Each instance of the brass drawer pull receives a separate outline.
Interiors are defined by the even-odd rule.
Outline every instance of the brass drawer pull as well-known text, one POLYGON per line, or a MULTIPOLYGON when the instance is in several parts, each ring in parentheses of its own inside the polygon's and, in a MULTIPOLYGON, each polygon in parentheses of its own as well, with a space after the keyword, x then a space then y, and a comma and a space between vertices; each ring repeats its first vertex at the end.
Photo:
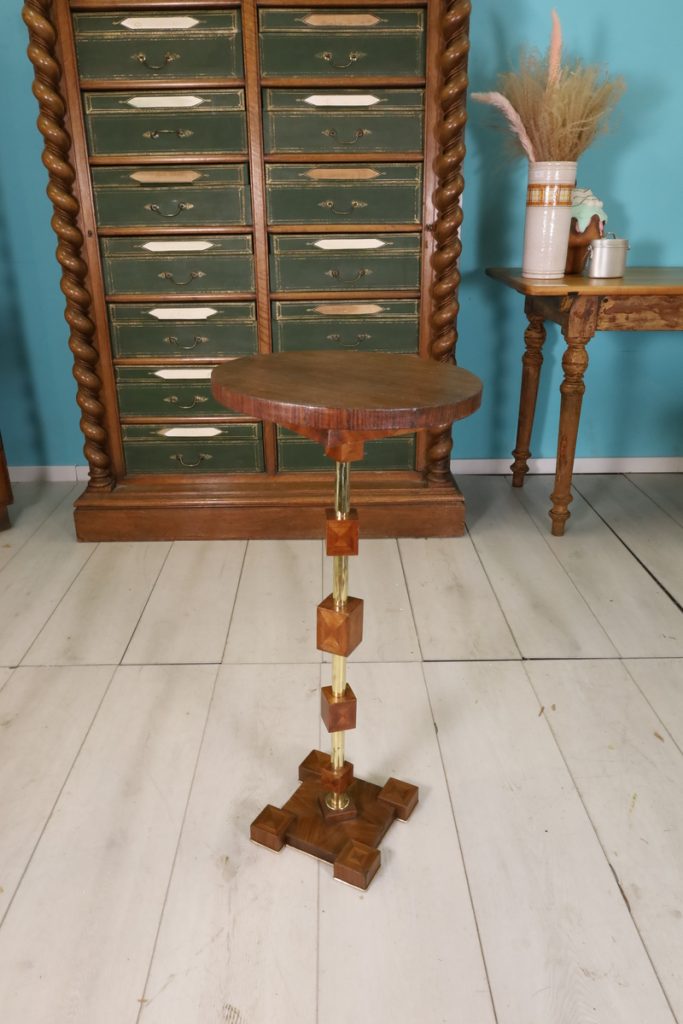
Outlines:
POLYGON ((317 58, 329 63, 334 69, 346 69, 350 67, 356 62, 364 58, 367 55, 358 51, 352 51, 348 53, 348 63, 334 63, 334 55, 329 50, 315 55, 317 58))
POLYGON ((367 207, 367 202, 355 200, 350 201, 350 208, 347 210, 339 210, 335 209, 335 201, 330 199, 319 202, 321 203, 317 204, 322 208, 330 210, 333 213, 337 215, 344 216, 351 215, 353 211, 359 209, 367 207))
POLYGON ((206 403, 209 399, 205 396, 197 395, 193 396, 192 402, 189 404, 182 404, 178 396, 176 395, 172 395, 164 397, 163 401, 168 404, 176 405, 180 410, 190 410, 201 404, 206 403))
POLYGON ((335 343, 339 343, 343 345, 343 347, 358 348, 363 343, 371 340, 372 336, 366 333, 360 333, 356 335, 355 341, 343 341, 341 334, 330 334, 326 336, 326 340, 335 343))
POLYGON ((196 462, 190 463, 184 461, 184 457, 182 453, 171 454, 169 458, 176 461, 185 468, 196 468, 201 462, 210 460, 212 456, 206 453, 200 453, 196 462))
POLYGON ((137 61, 150 70, 160 70, 164 68, 169 64, 180 58, 180 54, 168 52, 164 54, 164 58, 162 64, 150 64, 145 53, 143 52, 132 54, 131 59, 137 61))
POLYGON ((151 129, 143 132, 143 138, 151 139, 155 140, 166 134, 175 135, 180 139, 190 138, 193 134, 193 131, 189 129, 151 129))
POLYGON ((353 134, 352 138, 348 141, 338 139, 338 133, 335 128, 325 128, 321 133, 328 138, 337 139, 340 145, 353 145, 361 139, 370 135, 371 133, 370 129, 361 128, 357 129, 353 134))
POLYGON ((185 286, 189 284, 195 279, 202 278, 206 276, 205 272, 199 271, 191 271, 189 277, 186 281, 182 282, 176 280, 171 272, 160 272, 157 276, 161 279, 170 281, 177 286, 185 286))
POLYGON ((186 351, 192 350, 200 345, 208 342, 210 338, 202 336, 194 336, 193 339, 192 344, 188 345, 180 345, 177 337, 173 336, 168 336, 162 339, 164 343, 177 346, 180 349, 186 351))
POLYGON ((372 274, 372 270, 367 268, 361 268, 354 276, 346 278, 341 276, 341 272, 337 269, 331 269, 325 272, 325 275, 341 282, 347 283, 354 282, 372 274))
POLYGON ((164 213, 161 209, 159 205, 155 203, 145 204, 145 209, 166 218, 172 218, 176 217, 185 210, 193 210, 194 204, 187 202, 180 202, 176 200, 177 209, 173 212, 169 213, 164 213))

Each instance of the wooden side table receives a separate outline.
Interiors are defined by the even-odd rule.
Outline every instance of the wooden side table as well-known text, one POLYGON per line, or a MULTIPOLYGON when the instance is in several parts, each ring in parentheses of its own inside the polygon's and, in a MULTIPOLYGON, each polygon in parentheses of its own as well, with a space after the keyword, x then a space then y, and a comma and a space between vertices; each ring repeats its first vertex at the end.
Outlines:
POLYGON ((332 685, 321 688, 322 719, 331 737, 331 755, 314 749, 299 766, 300 786, 281 809, 268 804, 251 825, 251 839, 276 851, 287 844, 333 864, 335 878, 366 890, 380 865, 379 844, 395 818, 408 819, 419 799, 417 786, 392 778, 382 787, 354 777, 353 765, 344 759, 344 733, 356 725, 356 698, 346 679, 346 659, 362 640, 363 602, 348 592, 348 557, 358 553, 359 526, 357 513, 350 506, 349 463, 363 459, 364 441, 429 428, 438 429, 477 410, 481 400, 481 382, 473 374, 452 365, 423 360, 411 355, 325 351, 303 351, 240 358, 214 369, 211 388, 217 401, 243 414, 276 423, 322 444, 328 457, 336 463, 335 506, 327 511, 326 550, 333 558, 333 591, 317 608, 317 647, 332 654, 332 685))
POLYGON ((5 454, 2 442, 2 438, 0 435, 0 530, 8 529, 11 525, 8 512, 8 506, 13 503, 13 497, 5 454))
POLYGON ((542 361, 542 349, 546 336, 545 321, 560 323, 566 346, 562 361, 564 378, 560 387, 561 402, 555 480, 550 513, 552 535, 563 536, 566 522, 570 515, 571 485, 582 399, 585 389, 584 376, 588 363, 587 344, 597 331, 650 331, 683 330, 683 267, 669 268, 628 268, 622 279, 594 279, 577 275, 546 281, 524 278, 519 268, 488 268, 486 274, 526 296, 525 311, 529 324, 525 333, 525 345, 516 446, 513 452, 513 486, 522 487, 528 468, 530 445, 542 361))

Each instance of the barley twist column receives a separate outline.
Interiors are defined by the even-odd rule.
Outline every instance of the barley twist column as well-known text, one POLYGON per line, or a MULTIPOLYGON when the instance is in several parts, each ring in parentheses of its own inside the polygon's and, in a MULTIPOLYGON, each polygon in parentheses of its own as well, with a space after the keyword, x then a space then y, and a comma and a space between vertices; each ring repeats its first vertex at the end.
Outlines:
POLYGON ((107 436, 103 425, 105 410, 99 399, 101 383, 95 369, 99 359, 93 341, 96 327, 90 317, 91 297, 84 284, 87 274, 87 266, 81 255, 84 239, 78 226, 79 204, 73 193, 75 173, 69 161, 71 139, 65 127, 65 105, 58 91, 61 78, 61 70, 55 55, 56 33, 49 19, 52 0, 26 0, 22 14, 29 31, 28 55, 35 70, 33 92, 39 104, 38 128, 45 142, 42 159, 49 176, 47 192, 54 209, 51 225, 58 238, 56 257, 62 269, 61 289, 66 299, 65 318, 70 328, 69 346, 74 356, 73 374, 78 384, 77 401, 81 411, 80 427, 85 437, 84 452, 90 468, 89 490, 110 490, 113 484, 106 446, 107 436))
MULTIPOLYGON (((464 131, 466 120, 467 60, 469 51, 468 28, 471 5, 469 0, 449 0, 446 5, 442 26, 444 45, 441 61, 442 84, 439 95, 441 118, 438 130, 439 152, 435 165, 438 183, 434 196, 437 217, 434 225, 435 249, 432 258, 434 276, 431 291, 432 304, 431 327, 431 357, 441 362, 453 362, 457 337, 456 322, 459 308, 457 297, 460 275, 457 264, 461 249, 458 232, 462 219, 460 198, 464 185, 462 167, 465 154, 464 131)), ((430 432, 427 453, 427 479, 434 484, 450 485, 451 424, 430 432)))

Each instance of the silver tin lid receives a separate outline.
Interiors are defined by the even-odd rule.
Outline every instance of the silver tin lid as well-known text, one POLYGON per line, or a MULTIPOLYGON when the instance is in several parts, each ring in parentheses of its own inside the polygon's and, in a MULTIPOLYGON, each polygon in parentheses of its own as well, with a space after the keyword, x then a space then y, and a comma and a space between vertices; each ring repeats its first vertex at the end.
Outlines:
POLYGON ((624 248, 628 250, 629 248, 628 240, 626 239, 604 237, 602 238, 592 240, 590 244, 591 248, 599 249, 616 248, 624 248))

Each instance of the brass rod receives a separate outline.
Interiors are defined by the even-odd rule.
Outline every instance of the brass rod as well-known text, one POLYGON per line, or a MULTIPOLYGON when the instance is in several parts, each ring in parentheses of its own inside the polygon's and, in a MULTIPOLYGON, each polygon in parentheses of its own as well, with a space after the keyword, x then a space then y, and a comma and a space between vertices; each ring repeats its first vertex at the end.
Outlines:
MULTIPOLYGON (((348 518, 350 509, 349 463, 336 461, 335 514, 336 518, 342 520, 348 518)), ((333 556, 333 598, 336 610, 344 609, 348 599, 348 556, 333 556)), ((346 656, 332 655, 332 692, 335 697, 342 697, 346 689, 346 656)), ((334 771, 343 768, 345 757, 344 731, 330 733, 331 743, 331 762, 334 771)), ((327 806, 333 810, 341 810, 348 806, 349 798, 347 794, 327 793, 326 798, 327 806)))

